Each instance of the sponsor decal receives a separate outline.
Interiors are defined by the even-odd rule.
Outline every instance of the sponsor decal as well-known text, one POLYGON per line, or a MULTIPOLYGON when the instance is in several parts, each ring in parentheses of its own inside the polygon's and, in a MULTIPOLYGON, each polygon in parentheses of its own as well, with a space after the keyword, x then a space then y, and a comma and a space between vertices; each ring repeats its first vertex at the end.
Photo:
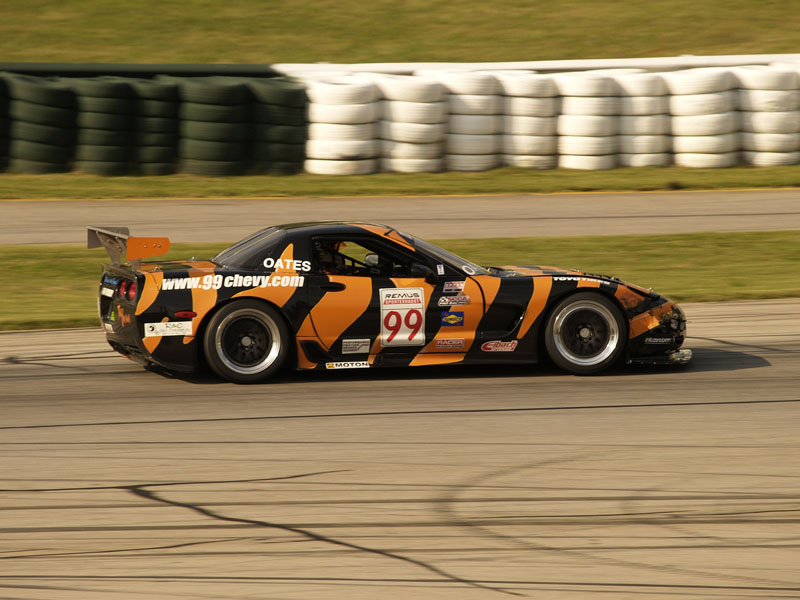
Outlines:
POLYGON ((353 361, 351 362, 329 362, 325 363, 326 369, 330 370, 337 369, 347 369, 366 368, 370 368, 369 362, 365 361, 353 361))
POLYGON ((463 326, 464 322, 464 312, 460 311, 445 311, 441 313, 441 326, 463 326))
POLYGON ((443 293, 447 294, 452 293, 461 293, 463 290, 466 281, 448 281, 444 283, 443 289, 443 293))
POLYGON ((126 313, 125 309, 121 305, 117 305, 117 311, 120 318, 120 322, 123 327, 131 324, 131 315, 126 313))
POLYGON ((311 270, 311 262, 306 260, 304 261, 288 259, 284 259, 268 257, 262 263, 265 268, 286 271, 301 271, 306 272, 311 270))
POLYGON ((470 275, 475 275, 476 273, 475 269, 472 267, 468 265, 462 265, 462 270, 466 273, 470 275))
POLYGON ((438 276, 439 274, 440 276, 445 274, 445 269, 443 264, 437 264, 436 267, 438 276))
POLYGON ((648 337, 645 339, 645 343, 650 344, 667 344, 673 342, 673 338, 669 337, 648 337))
POLYGON ((599 279, 588 277, 564 276, 557 277, 553 277, 553 281, 574 281, 578 282, 581 281, 597 283, 607 285, 612 285, 612 282, 607 281, 599 279))
POLYGON ((144 329, 145 337, 166 336, 181 336, 192 335, 192 321, 169 321, 167 322, 149 323, 145 324, 144 329))
POLYGON ((342 339, 342 354, 357 354, 369 352, 371 345, 371 340, 367 337, 362 339, 342 339))
POLYGON ((503 341, 494 340, 485 342, 481 346, 481 350, 485 352, 511 352, 516 349, 518 342, 517 340, 503 341))
POLYGON ((440 349, 463 349, 465 346, 465 338, 443 338, 441 339, 437 339, 435 343, 435 348, 440 349))
POLYGON ((469 296, 454 296, 444 297, 444 296, 439 299, 438 304, 439 307, 445 306, 464 305, 469 304, 469 296))
POLYGON ((114 290, 112 288, 106 287, 105 286, 101 288, 101 295, 104 296, 109 297, 113 297, 114 290))
POLYGON ((425 342, 425 300, 423 288, 382 288, 379 290, 381 309, 381 343, 382 347, 399 346, 423 346, 425 342))
POLYGON ((267 275, 233 275, 210 274, 200 277, 183 277, 163 278, 161 290, 184 290, 188 289, 217 290, 224 288, 235 288, 302 287, 304 283, 304 276, 294 275, 281 275, 277 274, 267 275))

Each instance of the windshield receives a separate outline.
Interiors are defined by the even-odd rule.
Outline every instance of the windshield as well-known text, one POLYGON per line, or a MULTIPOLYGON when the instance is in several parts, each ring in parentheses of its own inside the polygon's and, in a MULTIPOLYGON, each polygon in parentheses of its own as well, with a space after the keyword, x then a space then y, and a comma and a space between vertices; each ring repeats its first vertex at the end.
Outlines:
POLYGON ((251 269, 261 264, 265 256, 269 255, 282 240, 285 236, 285 232, 274 227, 270 227, 255 233, 224 250, 212 258, 212 262, 224 267, 244 268, 251 269))
POLYGON ((476 264, 450 252, 423 240, 403 234, 402 235, 412 241, 414 246, 444 263, 446 263, 470 275, 478 274, 485 275, 489 275, 490 271, 476 264))

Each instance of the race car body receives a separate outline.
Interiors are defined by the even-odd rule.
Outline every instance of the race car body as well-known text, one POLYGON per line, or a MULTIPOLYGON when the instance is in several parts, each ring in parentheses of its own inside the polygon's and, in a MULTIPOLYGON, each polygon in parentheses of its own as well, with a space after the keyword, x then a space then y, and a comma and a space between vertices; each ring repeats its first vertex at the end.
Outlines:
POLYGON ((473 363, 534 363, 545 353, 561 368, 575 374, 596 374, 618 363, 686 363, 692 352, 680 349, 685 337, 685 316, 677 306, 662 296, 612 277, 539 266, 482 267, 424 241, 382 225, 337 222, 289 224, 265 228, 220 253, 211 260, 178 262, 140 262, 145 258, 165 252, 170 243, 165 238, 134 238, 123 228, 89 228, 89 247, 106 246, 113 263, 105 265, 99 289, 100 319, 112 348, 133 359, 186 373, 208 364, 218 375, 239 383, 263 381, 288 364, 300 369, 345 369, 473 363), (128 263, 121 263, 121 252, 127 252, 128 263))

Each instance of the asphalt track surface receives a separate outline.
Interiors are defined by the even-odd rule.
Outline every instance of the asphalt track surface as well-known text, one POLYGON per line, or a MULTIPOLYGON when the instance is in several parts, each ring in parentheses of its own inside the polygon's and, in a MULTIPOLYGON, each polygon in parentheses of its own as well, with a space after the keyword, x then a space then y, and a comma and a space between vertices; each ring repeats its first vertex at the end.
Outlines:
MULTIPOLYGON (((683 369, 631 367, 601 377, 573 377, 547 367, 437 368, 286 374, 268 385, 236 386, 207 375, 182 377, 146 370, 110 352, 99 329, 0 333, 0 596, 3 600, 252 599, 303 600, 536 598, 542 600, 800 598, 800 438, 796 430, 800 411, 800 299, 686 305, 693 362, 683 369)), ((570 221, 584 229, 594 219, 570 221)), ((729 204, 704 211, 734 210, 729 204)))
POLYGON ((510 196, 338 198, 145 200, 0 201, 0 244, 85 244, 87 226, 127 225, 134 235, 167 236, 174 242, 232 242, 268 225, 313 220, 354 220, 383 223, 424 238, 448 238, 657 234, 684 232, 800 230, 800 189, 696 192, 608 193, 510 196))

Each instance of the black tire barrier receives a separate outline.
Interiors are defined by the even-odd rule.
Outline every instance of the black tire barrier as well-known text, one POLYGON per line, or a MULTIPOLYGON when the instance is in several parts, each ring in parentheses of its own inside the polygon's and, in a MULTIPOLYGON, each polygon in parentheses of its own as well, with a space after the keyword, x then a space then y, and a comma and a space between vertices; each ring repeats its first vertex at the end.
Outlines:
POLYGON ((27 122, 66 128, 73 128, 76 123, 76 113, 75 109, 38 104, 23 100, 12 100, 9 105, 9 114, 12 119, 27 122))
POLYGON ((116 146, 123 146, 129 143, 130 137, 130 132, 126 130, 111 130, 87 128, 77 129, 75 137, 76 144, 81 145, 116 146))
POLYGON ((131 149, 127 146, 101 145, 78 145, 75 151, 75 159, 78 161, 84 161, 121 162, 128 162, 131 157, 131 149))
POLYGON ((219 105, 188 102, 183 102, 179 109, 179 115, 180 119, 185 120, 215 122, 245 122, 248 118, 248 111, 247 106, 243 104, 237 105, 219 105))
POLYGON ((71 89, 56 80, 38 77, 16 74, 4 73, 1 75, 7 86, 9 96, 16 100, 28 102, 40 105, 69 109, 75 107, 75 96, 71 89))
POLYGON ((179 134, 173 131, 167 132, 155 132, 139 130, 134 133, 134 141, 136 146, 176 146, 179 140, 179 134))
POLYGON ((137 106, 135 100, 131 98, 117 98, 113 97, 105 98, 89 96, 77 96, 77 102, 78 110, 86 112, 94 112, 116 114, 124 114, 128 115, 136 113, 137 106))
POLYGON ((119 176, 131 174, 132 170, 130 163, 107 161, 86 161, 75 161, 74 166, 75 170, 90 174, 106 176, 119 176))
POLYGON ((308 99, 305 87, 302 83, 294 80, 283 78, 276 78, 274 79, 252 79, 247 82, 248 87, 255 100, 262 103, 301 108, 308 104, 308 99))
POLYGON ((86 96, 100 98, 132 99, 134 94, 130 84, 127 80, 121 78, 105 77, 100 77, 96 78, 60 78, 59 81, 67 87, 73 90, 76 96, 86 96))
POLYGON ((244 166, 242 161, 212 161, 189 159, 184 158, 180 162, 181 171, 188 174, 213 177, 220 176, 231 176, 244 174, 244 166))
POLYGON ((139 175, 146 176, 160 176, 173 174, 177 171, 174 162, 157 163, 141 162, 136 169, 139 175))
POLYGON ((203 161, 240 161, 244 158, 245 152, 245 145, 237 142, 223 142, 182 139, 179 144, 179 151, 178 153, 181 158, 203 161))
POLYGON ((141 99, 137 101, 136 112, 139 116, 146 117, 152 117, 169 118, 173 119, 177 118, 178 114, 179 103, 176 101, 150 100, 146 99, 141 99))
POLYGON ((177 133, 179 128, 179 121, 175 118, 141 116, 136 118, 134 126, 135 130, 140 132, 159 133, 177 133))
POLYGON ((34 123, 18 120, 12 120, 8 132, 10 137, 14 139, 33 142, 46 143, 62 146, 71 146, 75 141, 75 130, 34 123))
POLYGON ((251 148, 251 154, 254 160, 259 161, 296 162, 301 162, 305 160, 306 156, 305 144, 291 144, 255 142, 251 148))
POLYGON ((251 167, 251 172, 255 174, 277 175, 286 176, 299 174, 304 171, 304 162, 261 161, 257 161, 251 167))
POLYGON ((61 173, 68 172, 70 169, 67 163, 53 163, 34 161, 12 157, 9 160, 8 171, 13 173, 30 174, 40 174, 61 173))
POLYGON ((255 124, 252 130, 254 140, 265 142, 269 142, 291 144, 296 144, 305 143, 308 138, 308 131, 306 127, 292 126, 271 125, 255 124))
POLYGON ((175 146, 145 146, 134 149, 134 160, 139 163, 173 163, 177 157, 177 151, 175 146))
POLYGON ((247 123, 241 122, 230 122, 232 123, 186 120, 180 121, 180 133, 181 137, 197 140, 218 141, 243 141, 249 138, 249 128, 247 123))
POLYGON ((184 102, 198 103, 214 105, 236 105, 249 101, 249 91, 246 85, 238 81, 227 81, 223 78, 212 77, 204 78, 176 78, 159 76, 155 79, 159 81, 175 82, 178 86, 180 99, 184 102))
POLYGON ((116 114, 96 112, 79 112, 77 116, 77 125, 79 128, 96 129, 102 129, 114 131, 123 131, 132 129, 132 119, 131 115, 116 114))
POLYGON ((67 163, 71 157, 71 148, 62 146, 23 140, 12 140, 9 147, 9 155, 14 158, 37 162, 52 163, 67 163))
POLYGON ((306 108, 289 107, 270 104, 255 104, 253 108, 253 119, 258 122, 277 125, 302 126, 307 122, 306 108))

